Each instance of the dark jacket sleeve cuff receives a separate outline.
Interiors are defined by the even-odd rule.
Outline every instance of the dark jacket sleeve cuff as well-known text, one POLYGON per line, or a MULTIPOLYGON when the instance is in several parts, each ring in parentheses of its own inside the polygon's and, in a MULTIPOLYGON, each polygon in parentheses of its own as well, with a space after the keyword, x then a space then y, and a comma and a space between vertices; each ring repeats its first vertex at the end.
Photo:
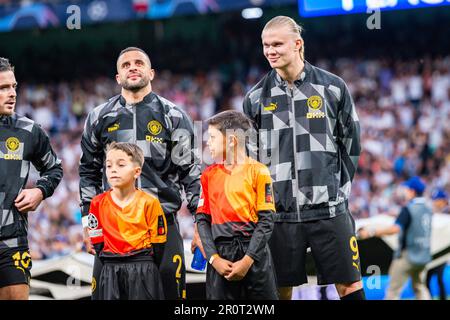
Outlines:
POLYGON ((49 195, 47 191, 44 186, 40 185, 37 185, 36 188, 40 189, 43 195, 43 199, 49 198, 48 197, 49 195))
POLYGON ((255 262, 259 261, 259 255, 253 252, 248 252, 247 250, 246 255, 247 255, 251 257, 255 262))

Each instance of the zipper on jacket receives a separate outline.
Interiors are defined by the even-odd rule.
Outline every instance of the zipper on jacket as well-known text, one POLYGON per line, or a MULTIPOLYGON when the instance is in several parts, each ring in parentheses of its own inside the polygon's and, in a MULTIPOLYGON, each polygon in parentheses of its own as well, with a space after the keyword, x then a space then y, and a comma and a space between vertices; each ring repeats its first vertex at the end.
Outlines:
MULTIPOLYGON (((136 104, 134 104, 132 105, 133 121, 133 139, 132 143, 137 144, 137 129, 138 131, 137 124, 137 109, 136 104)), ((137 180, 137 186, 140 190, 141 188, 141 176, 139 176, 137 180)))
MULTIPOLYGON (((294 161, 294 167, 296 183, 295 188, 296 210, 295 210, 298 215, 298 221, 300 221, 300 214, 299 210, 300 206, 298 194, 299 192, 298 168, 296 141, 297 134, 296 131, 296 119, 295 108, 294 95, 294 91, 293 87, 288 86, 288 90, 290 95, 291 101, 291 105, 292 109, 293 119, 291 119, 291 123, 293 130, 293 139, 294 161)), ((295 85, 294 83, 293 86, 295 85)))

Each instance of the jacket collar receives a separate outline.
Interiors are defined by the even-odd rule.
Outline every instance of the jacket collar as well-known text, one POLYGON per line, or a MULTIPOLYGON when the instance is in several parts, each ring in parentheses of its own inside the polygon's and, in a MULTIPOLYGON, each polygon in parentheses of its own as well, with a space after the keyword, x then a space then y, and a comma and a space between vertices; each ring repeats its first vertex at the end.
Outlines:
POLYGON ((14 113, 11 115, 0 115, 0 125, 12 125, 13 121, 16 117, 16 114, 14 113))
MULTIPOLYGON (((312 68, 311 64, 305 60, 304 63, 304 67, 297 77, 297 80, 294 81, 295 87, 299 87, 303 81, 308 78, 311 72, 312 68)), ((282 85, 283 86, 287 86, 287 81, 281 78, 281 76, 275 71, 277 70, 272 70, 275 76, 275 85, 278 86, 282 85)))
MULTIPOLYGON (((140 104, 147 104, 151 102, 156 95, 152 91, 143 98, 143 100, 135 104, 135 105, 140 104)), ((127 104, 125 99, 121 94, 119 98, 120 103, 122 106, 126 106, 127 104)))

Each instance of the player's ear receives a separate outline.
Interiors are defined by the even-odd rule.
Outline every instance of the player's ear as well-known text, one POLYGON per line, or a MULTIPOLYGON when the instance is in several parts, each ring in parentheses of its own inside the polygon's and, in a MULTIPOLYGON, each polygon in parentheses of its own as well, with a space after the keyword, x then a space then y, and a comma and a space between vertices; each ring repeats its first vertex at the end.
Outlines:
POLYGON ((153 80, 155 76, 155 70, 154 69, 150 69, 150 75, 149 73, 150 79, 150 81, 154 81, 153 80))
POLYGON ((140 168, 139 166, 135 168, 135 172, 134 177, 136 179, 140 176, 142 171, 141 166, 140 168))
POLYGON ((303 44, 303 39, 299 38, 297 40, 296 38, 296 43, 295 48, 296 46, 296 51, 298 51, 302 48, 303 44))
POLYGON ((120 85, 120 79, 119 74, 116 74, 116 80, 119 85, 120 85))

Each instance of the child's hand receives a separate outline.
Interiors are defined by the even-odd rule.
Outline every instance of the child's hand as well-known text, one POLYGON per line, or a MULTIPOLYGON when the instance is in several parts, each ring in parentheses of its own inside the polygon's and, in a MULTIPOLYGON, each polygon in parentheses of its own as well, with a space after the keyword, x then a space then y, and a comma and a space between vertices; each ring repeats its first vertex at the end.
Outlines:
POLYGON ((205 252, 202 244, 201 239, 198 232, 197 223, 194 223, 194 234, 193 239, 191 243, 191 252, 194 253, 195 249, 198 247, 202 253, 203 256, 206 257, 206 253, 205 252))
POLYGON ((247 255, 245 255, 242 259, 233 263, 231 273, 227 276, 225 276, 226 279, 230 281, 238 281, 243 279, 253 264, 254 262, 253 258, 247 255))
POLYGON ((226 277, 232 270, 233 263, 229 261, 218 256, 213 260, 213 261, 212 265, 219 274, 226 277))
POLYGON ((86 227, 87 228, 83 228, 83 241, 85 245, 86 249, 87 252, 93 255, 97 254, 96 253, 93 245, 92 244, 91 240, 89 236, 89 229, 86 227))

